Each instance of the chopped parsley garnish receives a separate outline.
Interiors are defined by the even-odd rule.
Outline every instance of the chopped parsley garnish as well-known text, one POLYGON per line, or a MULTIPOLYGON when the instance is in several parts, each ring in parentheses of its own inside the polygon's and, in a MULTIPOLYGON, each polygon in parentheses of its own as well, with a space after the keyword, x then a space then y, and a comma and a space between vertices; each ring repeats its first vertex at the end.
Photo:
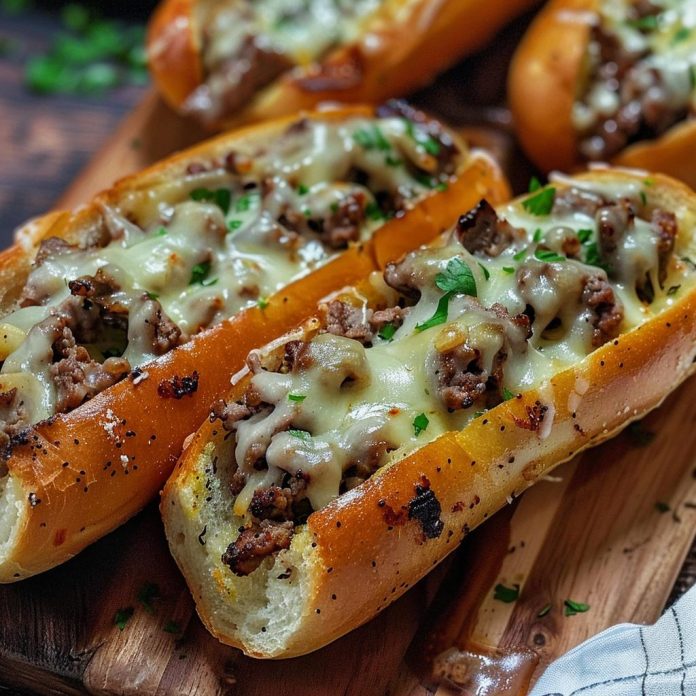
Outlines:
MULTIPOLYGON (((66 5, 60 13, 64 30, 57 33, 47 53, 30 58, 25 67, 24 79, 30 90, 45 94, 97 94, 124 84, 147 84, 147 62, 144 45, 144 28, 140 26, 128 26, 118 21, 102 19, 89 9, 81 5, 72 3, 66 5)), ((20 0, 4 0, 3 7, 31 4, 20 0)))
POLYGON ((660 514, 664 514, 670 511, 671 509, 670 505, 668 503, 661 501, 659 501, 655 503, 655 508, 660 514))
POLYGON ((170 620, 164 625, 163 630, 168 633, 178 635, 182 633, 181 625, 177 621, 170 620))
POLYGON ((580 602, 576 602, 570 599, 566 599, 564 602, 564 613, 566 617, 575 615, 579 613, 585 613, 590 609, 590 605, 580 602))
POLYGON ((506 401, 510 400, 516 397, 516 394, 510 390, 506 388, 503 388, 502 393, 503 399, 506 401))
POLYGON ((153 292, 147 291, 145 293, 148 298, 149 299, 155 301, 159 299, 159 294, 153 292))
POLYGON ((554 202, 556 189, 549 186, 538 191, 538 192, 522 201, 522 205, 525 210, 532 215, 539 217, 548 216, 551 212, 554 202))
POLYGON ((513 259, 516 261, 520 261, 527 257, 527 249, 523 249, 518 252, 514 254, 513 259))
POLYGON ((533 193, 537 191, 543 187, 540 181, 537 176, 532 176, 529 183, 528 188, 528 193, 533 193))
POLYGON ((537 618, 542 618, 547 615, 548 615, 552 607, 551 603, 547 603, 537 614, 537 618))
POLYGON ((595 241, 591 243, 587 244, 586 248, 585 257, 585 264, 590 265, 601 267, 602 263, 601 257, 599 251, 598 245, 595 241))
POLYGON ((197 284, 203 284, 207 277, 210 271, 211 266, 210 262, 204 262, 197 264, 192 267, 191 276, 189 283, 190 285, 197 284))
POLYGON ((158 585, 147 581, 140 589, 138 592, 137 598, 148 613, 153 614, 156 612, 152 603, 154 599, 157 599, 161 597, 158 585))
POLYGON ((445 181, 441 181, 435 186, 435 190, 442 192, 443 192, 449 189, 449 184, 445 181))
POLYGON ((415 325, 415 331, 420 332, 446 322, 448 314, 448 308, 452 293, 446 293, 439 301, 435 312, 431 318, 423 323, 415 325))
POLYGON ((647 15, 649 16, 642 17, 636 20, 631 20, 627 22, 628 26, 638 30, 648 32, 656 30, 659 26, 660 20, 660 15, 647 15))
POLYGON ((581 244, 585 244, 591 240, 593 236, 593 229, 580 229, 577 233, 578 238, 581 244))
POLYGON ((389 322, 382 327, 378 333, 379 338, 387 341, 391 341, 397 329, 393 323, 389 322))
POLYGON ((235 231, 239 229, 242 225, 243 223, 242 221, 237 219, 233 219, 228 221, 228 227, 230 231, 235 231))
POLYGON ((377 203, 373 201, 371 201, 366 205, 365 210, 366 215, 370 220, 377 221, 384 220, 386 216, 377 203))
POLYGON ((669 296, 675 295, 678 291, 680 289, 681 285, 676 285, 669 287, 669 288, 666 293, 669 296))
POLYGON ((414 433, 416 437, 418 436, 428 428, 429 420, 425 414, 422 413, 415 417, 413 423, 414 433))
POLYGON ((304 401, 307 398, 306 395, 294 394, 289 394, 288 397, 289 400, 295 402, 300 403, 304 401))
POLYGON ((306 442, 310 440, 311 436, 309 432, 305 430, 295 429, 290 429, 287 431, 291 436, 306 442))
POLYGON ((476 283, 472 272, 468 265, 459 258, 455 257, 448 262, 445 271, 436 275, 435 279, 435 283, 438 288, 444 292, 449 293, 460 293, 476 297, 477 293, 476 283))
POLYGON ((306 195, 309 191, 309 187, 304 184, 299 184, 297 188, 298 193, 301 197, 302 196, 306 195))
POLYGON ((645 192, 644 191, 640 191, 639 194, 639 196, 644 207, 645 206, 647 205, 647 196, 645 192))
POLYGON ((311 217, 312 215, 312 211, 308 208, 306 208, 302 210, 302 214, 307 218, 311 217))
POLYGON ((433 189, 437 187, 440 182, 439 182, 437 178, 424 172, 418 172, 413 175, 415 180, 423 186, 429 189, 433 189))
POLYGON ((119 630, 123 630, 130 619, 133 615, 135 609, 131 606, 118 609, 114 617, 113 623, 117 626, 119 630))
POLYGON ((675 33, 671 41, 672 45, 680 43, 690 38, 691 33, 691 29, 687 27, 682 26, 675 33))
POLYGON ((487 281, 490 277, 490 273, 486 266, 479 262, 479 265, 484 275, 484 279, 487 281))
POLYGON ((366 150, 372 150, 376 149, 386 151, 391 150, 391 145, 377 125, 374 125, 370 128, 363 128, 356 130, 353 134, 353 138, 355 142, 366 150))
POLYGON ((510 603, 514 602, 519 598, 520 588, 519 584, 516 584, 511 587, 508 587, 502 584, 497 584, 494 589, 494 599, 506 603, 510 603))
POLYGON ((514 267, 504 266, 505 267, 502 267, 503 272, 504 272, 508 274, 513 274, 515 273, 515 269, 514 267))
POLYGON ((257 194, 247 193, 238 198, 235 203, 235 212, 248 212, 251 206, 252 198, 257 194))
POLYGON ((229 189, 222 188, 214 190, 212 190, 205 188, 198 188, 191 191, 190 196, 192 200, 210 202, 218 206, 225 215, 229 212, 231 201, 231 193, 229 189))
POLYGON ((266 297, 261 297, 257 300, 257 304, 259 308, 263 310, 269 306, 269 301, 266 297))
POLYGON ((534 233, 533 237, 533 241, 534 243, 538 243, 542 240, 543 234, 541 228, 537 228, 534 233))
POLYGON ((440 155, 441 151, 441 145, 434 137, 422 130, 416 127, 412 121, 406 119, 405 124, 407 135, 425 150, 427 154, 436 157, 440 155))
POLYGON ((158 229, 157 234, 159 236, 164 236, 168 234, 168 232, 166 228, 162 226, 158 229))
POLYGON ((385 159, 385 162, 388 166, 393 167, 398 167, 402 165, 403 164, 403 160, 398 158, 391 155, 387 155, 385 159))
POLYGON ((540 249, 535 249, 534 255, 538 260, 549 263, 559 262, 563 262, 567 260, 565 256, 560 255, 552 250, 540 249))

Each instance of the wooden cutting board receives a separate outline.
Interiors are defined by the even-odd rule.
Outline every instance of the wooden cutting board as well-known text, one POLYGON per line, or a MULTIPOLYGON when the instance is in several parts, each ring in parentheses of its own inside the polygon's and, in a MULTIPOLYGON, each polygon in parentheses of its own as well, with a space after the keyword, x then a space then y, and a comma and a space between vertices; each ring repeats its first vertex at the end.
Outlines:
MULTIPOLYGON (((602 629, 621 621, 652 622, 660 614, 696 532, 696 392, 688 382, 641 426, 559 468, 553 481, 542 482, 474 533, 449 560, 373 621, 311 656, 269 663, 250 659, 210 638, 196 617, 191 598, 167 550, 155 505, 63 567, 16 585, 0 587, 0 685, 43 694, 238 694, 242 696, 358 695, 423 696, 434 694, 466 693, 507 695, 523 693, 550 660, 602 629), (499 675, 502 654, 516 667, 504 680, 481 686, 492 670, 499 675), (507 603, 493 597, 496 584, 520 588, 517 601, 507 603), (565 599, 591 605, 586 613, 564 616, 565 599), (133 613, 121 628, 114 621, 133 613)), ((518 191, 523 189, 531 171, 509 133, 509 117, 501 105, 506 64, 523 24, 518 22, 491 50, 459 66, 415 98, 464 128, 473 140, 491 146, 506 166, 518 191)), ((201 133, 175 116, 151 94, 125 122, 60 203, 67 206, 79 203, 110 182, 200 138, 201 133)))

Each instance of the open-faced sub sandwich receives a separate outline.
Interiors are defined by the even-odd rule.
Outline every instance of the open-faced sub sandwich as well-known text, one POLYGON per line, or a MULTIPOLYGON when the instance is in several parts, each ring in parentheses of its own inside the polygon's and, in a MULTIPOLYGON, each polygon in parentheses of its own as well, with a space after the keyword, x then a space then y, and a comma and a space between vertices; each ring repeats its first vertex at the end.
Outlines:
POLYGON ((527 153, 538 166, 547 171, 556 168, 568 170, 588 161, 600 161, 664 172, 696 186, 696 119, 696 3, 692 0, 552 0, 537 17, 522 42, 512 64, 509 83, 510 102, 519 136, 527 153))
POLYGON ((183 439, 204 421, 213 401, 223 396, 249 351, 303 321, 326 293, 364 277, 407 249, 417 247, 443 230, 464 199, 470 204, 485 194, 501 201, 509 191, 494 163, 483 154, 469 153, 456 136, 438 123, 400 103, 379 110, 354 108, 280 120, 218 138, 121 182, 78 211, 42 217, 19 232, 18 244, 0 257, 2 304, 0 335, 0 581, 12 581, 46 569, 66 559, 134 514, 158 492, 181 452, 183 439))
POLYGON ((555 176, 550 184, 503 206, 483 200, 435 243, 412 252, 356 287, 347 287, 325 299, 312 321, 251 354, 231 393, 213 408, 210 419, 193 438, 164 490, 161 507, 170 547, 191 589, 201 617, 213 635, 257 657, 287 657, 317 649, 371 618, 402 594, 445 557, 476 526, 563 461, 613 435, 652 408, 693 371, 696 342, 696 196, 682 184, 661 175, 606 169, 571 178, 555 176))
POLYGON ((278 0, 163 0, 152 20, 147 41, 151 73, 161 94, 176 110, 193 116, 208 126, 257 120, 310 108, 323 101, 378 103, 392 96, 400 96, 429 82, 436 74, 489 40, 506 22, 535 4, 535 0, 278 0))

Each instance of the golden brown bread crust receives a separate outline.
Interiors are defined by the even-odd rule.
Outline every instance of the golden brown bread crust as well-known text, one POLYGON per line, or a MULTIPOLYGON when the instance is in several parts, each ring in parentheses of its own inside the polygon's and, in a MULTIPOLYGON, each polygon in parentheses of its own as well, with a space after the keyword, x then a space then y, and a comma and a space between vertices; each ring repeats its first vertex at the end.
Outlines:
MULTIPOLYGON (((383 469, 366 482, 310 516, 304 529, 294 537, 292 561, 304 567, 302 605, 296 627, 273 648, 240 634, 224 614, 241 582, 211 564, 204 574, 195 564, 203 558, 202 546, 185 546, 185 537, 202 527, 194 478, 202 477, 213 452, 223 445, 216 425, 204 424, 188 447, 164 490, 161 507, 170 547, 196 599, 198 612, 209 630, 219 639, 257 657, 290 657, 313 651, 362 624, 397 598, 445 557, 469 531, 556 466, 586 448, 602 442, 661 403, 665 396, 694 371, 696 328, 696 290, 691 290, 654 318, 595 351, 581 363, 554 376, 547 385, 500 404, 458 432, 450 432, 402 460, 383 469), (426 539, 418 522, 398 513, 407 510, 425 476, 440 504, 445 530, 435 539, 426 539), (548 406, 554 425, 546 437, 516 424, 538 400, 548 406)), ((659 175, 655 176, 656 205, 676 212, 688 236, 696 230, 696 196, 680 183, 659 175)), ((582 177, 612 181, 629 178, 642 180, 644 174, 607 170, 582 177)), ((235 390, 241 395, 244 385, 240 383, 235 390)))
MULTIPOLYGON (((264 311, 255 306, 203 333, 146 367, 147 378, 141 380, 125 379, 77 409, 30 428, 23 440, 14 446, 8 460, 0 463, 0 501, 2 497, 3 463, 8 467, 15 488, 18 520, 5 547, 0 533, 0 581, 8 582, 32 575, 61 563, 132 516, 158 492, 179 456, 184 439, 207 416, 210 404, 228 390, 230 377, 241 365, 249 350, 298 325, 321 297, 343 285, 357 282, 392 258, 432 238, 461 210, 485 196, 501 202, 510 192, 497 166, 484 153, 472 153, 447 191, 434 193, 399 218, 386 223, 370 241, 352 247, 332 262, 273 296, 264 311), (192 376, 198 374, 196 391, 179 399, 158 396, 158 386, 176 377, 192 376)), ((288 117, 216 138, 121 181, 76 212, 48 215, 19 236, 37 241, 52 235, 75 241, 99 221, 101 203, 117 203, 124 196, 183 174, 190 162, 226 154, 233 145, 248 136, 280 133, 297 117, 288 117)), ((8 289, 1 308, 6 312, 25 281, 33 252, 16 246, 0 254, 1 287, 8 289)), ((307 114, 307 118, 340 120, 352 116, 372 115, 372 109, 356 107, 317 114, 307 114)))
MULTIPOLYGON (((403 0, 389 0, 378 9, 366 28, 366 35, 352 44, 340 46, 318 63, 288 71, 266 88, 260 91, 243 111, 224 120, 226 125, 256 121, 314 107, 321 102, 334 101, 345 103, 378 103, 390 97, 405 94, 428 83, 435 75, 462 57, 481 47, 507 22, 537 4, 539 0, 507 0, 503 2, 491 2, 487 0, 412 0, 406 13, 403 0)), ((200 42, 193 19, 195 0, 163 0, 148 34, 148 47, 155 81, 166 102, 178 109, 190 93, 203 79, 198 50, 200 42), (197 83, 191 79, 194 74, 198 76, 197 83)))
MULTIPOLYGON (((526 153, 538 167, 547 172, 555 169, 570 171, 583 165, 577 149, 577 135, 572 124, 572 108, 583 78, 584 60, 592 26, 600 0, 551 0, 537 16, 518 47, 511 66, 508 84, 509 100, 518 136, 526 153)), ((631 145, 613 159, 613 164, 661 172, 678 178, 696 188, 696 167, 692 157, 684 155, 696 149, 696 121, 691 120, 675 125, 659 138, 631 145)))

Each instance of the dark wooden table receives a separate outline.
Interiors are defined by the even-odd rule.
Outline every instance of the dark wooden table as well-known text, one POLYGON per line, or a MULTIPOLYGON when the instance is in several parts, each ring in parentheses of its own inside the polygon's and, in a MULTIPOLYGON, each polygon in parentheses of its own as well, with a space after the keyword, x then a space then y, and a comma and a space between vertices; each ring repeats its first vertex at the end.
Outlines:
MULTIPOLYGON (((13 229, 26 219, 50 209, 73 180, 112 133, 119 122, 145 95, 146 87, 129 87, 90 97, 32 95, 24 86, 23 65, 30 55, 43 52, 60 24, 56 10, 57 2, 47 2, 28 13, 12 16, 0 11, 0 44, 7 50, 0 58, 0 243, 5 246, 11 243, 13 229)), ((109 565, 89 562, 108 557, 108 548, 117 549, 132 536, 137 525, 156 524, 155 510, 149 510, 139 519, 119 530, 74 561, 50 573, 30 581, 42 587, 41 602, 56 611, 66 593, 73 592, 71 579, 76 572, 87 572, 109 581, 109 565)), ((505 128, 507 121, 506 111, 486 105, 494 103, 504 80, 502 74, 478 79, 480 83, 467 86, 475 96, 469 120, 475 121, 477 114, 487 121, 497 121, 505 128)), ((696 582, 696 545, 692 550, 672 594, 670 603, 696 582)), ((461 122, 462 114, 450 110, 445 94, 436 89, 420 93, 419 98, 423 103, 434 97, 444 117, 461 122)), ((71 671, 71 665, 89 657, 79 653, 80 638, 79 630, 71 639, 76 649, 64 657, 66 674, 71 671)), ((512 183, 519 191, 528 179, 529 172, 517 170, 512 183)), ((145 17, 148 3, 130 3, 131 15, 145 17)), ((98 597, 83 597, 82 602, 85 607, 98 607, 98 597)), ((11 694, 2 684, 11 681, 0 671, 0 694, 11 694)), ((0 644, 11 632, 13 627, 0 625, 0 644)), ((15 621, 26 623, 35 620, 33 615, 16 615, 15 621)), ((65 631, 74 631, 75 619, 65 622, 65 631)), ((501 143, 501 152, 509 154, 510 140, 501 143)), ((37 615, 43 610, 40 602, 33 610, 37 615)), ((116 7, 125 3, 99 3, 116 7)), ((56 693, 63 693, 62 686, 56 685, 56 693)), ((32 639, 40 643, 42 636, 35 635, 32 639)), ((471 74, 476 75, 474 58, 471 74)))

